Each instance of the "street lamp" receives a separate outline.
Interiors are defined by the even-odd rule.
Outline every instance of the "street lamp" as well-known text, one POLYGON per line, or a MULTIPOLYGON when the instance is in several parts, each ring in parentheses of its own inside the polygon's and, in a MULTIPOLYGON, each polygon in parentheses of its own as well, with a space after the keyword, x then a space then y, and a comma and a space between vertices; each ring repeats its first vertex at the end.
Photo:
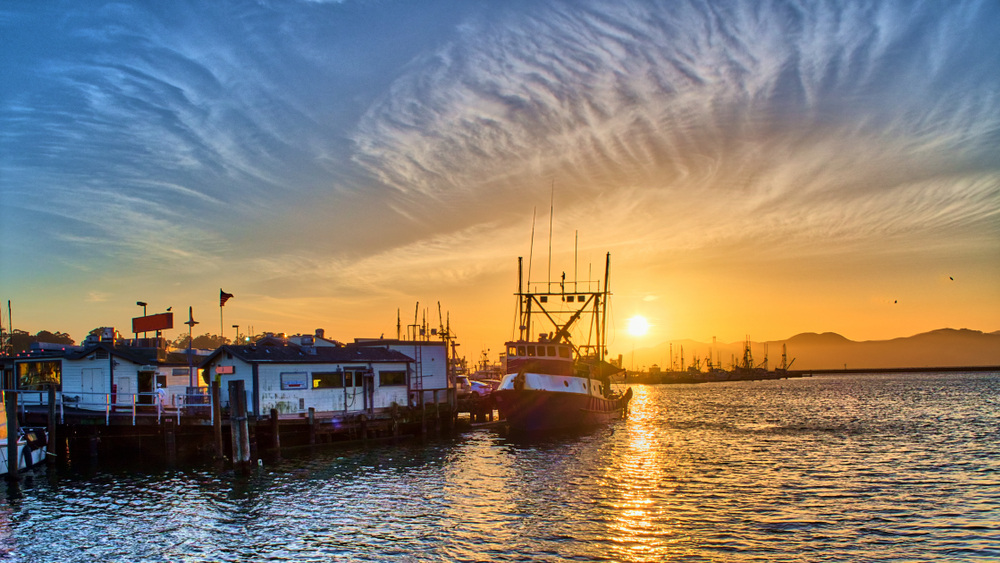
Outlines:
MULTIPOLYGON (((147 316, 146 315, 146 312, 147 302, 137 301, 135 305, 143 307, 143 317, 147 316)), ((144 338, 146 338, 146 331, 144 331, 144 338)), ((137 338, 137 333, 136 336, 137 338)))
POLYGON ((236 335, 234 340, 234 344, 237 344, 239 340, 239 334, 238 329, 239 331, 239 325, 232 325, 232 328, 236 329, 236 335))

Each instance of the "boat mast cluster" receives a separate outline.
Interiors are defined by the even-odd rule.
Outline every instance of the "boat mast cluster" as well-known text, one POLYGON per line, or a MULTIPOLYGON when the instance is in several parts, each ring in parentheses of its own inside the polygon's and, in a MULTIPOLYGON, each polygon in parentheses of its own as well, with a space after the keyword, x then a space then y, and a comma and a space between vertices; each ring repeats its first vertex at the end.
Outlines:
POLYGON ((571 345, 578 359, 588 358, 603 361, 607 354, 606 330, 607 326, 607 305, 609 296, 610 253, 607 253, 603 285, 600 280, 580 282, 576 280, 567 283, 564 272, 559 282, 548 281, 544 283, 544 290, 532 289, 530 281, 526 284, 523 275, 523 257, 518 257, 518 318, 519 340, 527 342, 538 336, 553 342, 564 342, 571 345), (571 331, 581 318, 590 316, 590 324, 586 343, 575 344, 571 338, 571 331), (543 326, 554 328, 551 332, 534 334, 538 327, 534 317, 542 315, 548 322, 542 321, 543 326))

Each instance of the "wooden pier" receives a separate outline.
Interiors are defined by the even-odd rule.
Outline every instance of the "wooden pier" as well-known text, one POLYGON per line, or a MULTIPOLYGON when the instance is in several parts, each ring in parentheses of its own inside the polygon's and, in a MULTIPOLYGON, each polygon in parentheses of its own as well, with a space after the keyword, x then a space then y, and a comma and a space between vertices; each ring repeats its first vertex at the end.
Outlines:
POLYGON ((149 462, 167 464, 221 461, 243 468, 264 456, 280 455, 281 450, 402 438, 455 430, 458 409, 451 409, 446 402, 422 403, 412 407, 396 407, 365 413, 321 412, 310 409, 302 413, 278 413, 275 409, 263 416, 248 415, 242 381, 236 383, 228 391, 232 408, 220 408, 222 391, 216 383, 211 389, 209 403, 177 408, 163 408, 153 405, 136 405, 126 409, 112 404, 103 412, 71 406, 52 389, 44 393, 48 403, 40 404, 38 391, 6 391, 10 419, 24 428, 47 429, 49 440, 47 461, 65 466, 116 468, 149 462), (34 400, 18 402, 17 397, 30 393, 34 400))

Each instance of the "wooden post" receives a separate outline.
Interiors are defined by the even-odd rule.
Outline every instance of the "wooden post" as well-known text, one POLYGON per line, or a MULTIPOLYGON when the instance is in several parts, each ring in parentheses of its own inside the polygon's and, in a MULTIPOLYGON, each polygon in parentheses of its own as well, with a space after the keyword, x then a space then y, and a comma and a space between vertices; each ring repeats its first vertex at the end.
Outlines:
POLYGON ((222 423, 221 418, 222 413, 221 404, 221 391, 219 382, 213 380, 211 388, 213 415, 213 425, 215 448, 215 459, 223 459, 222 423))
POLYGON ((420 410, 421 430, 421 434, 426 434, 427 429, 426 420, 426 406, 424 398, 424 392, 421 388, 420 392, 419 402, 420 410))
POLYGON ((277 409, 273 408, 270 411, 270 422, 272 438, 272 447, 280 453, 280 438, 279 417, 277 409))
POLYGON ((244 380, 236 380, 229 383, 229 391, 231 414, 230 419, 231 423, 233 464, 247 471, 250 458, 249 431, 246 408, 245 385, 244 380))
POLYGON ((57 460, 57 453, 52 451, 57 442, 56 437, 57 428, 56 421, 56 393, 54 385, 49 385, 48 390, 48 407, 47 434, 46 459, 48 464, 55 464, 57 460))
POLYGON ((363 441, 367 441, 368 437, 367 421, 367 417, 364 413, 359 416, 360 430, 361 436, 363 441))
POLYGON ((308 410, 309 436, 309 445, 316 445, 316 431, 315 408, 311 407, 308 410))
POLYGON ((166 418, 164 421, 164 433, 165 457, 169 466, 172 466, 176 464, 176 429, 175 420, 172 418, 166 418))
POLYGON ((10 482, 16 482, 19 480, 18 467, 19 461, 17 448, 18 428, 17 410, 18 402, 17 392, 5 392, 5 405, 7 416, 7 428, 8 432, 7 449, 8 470, 6 479, 10 482))
POLYGON ((435 432, 439 433, 441 429, 440 410, 440 406, 438 394, 438 390, 434 390, 433 393, 434 410, 435 424, 435 432))

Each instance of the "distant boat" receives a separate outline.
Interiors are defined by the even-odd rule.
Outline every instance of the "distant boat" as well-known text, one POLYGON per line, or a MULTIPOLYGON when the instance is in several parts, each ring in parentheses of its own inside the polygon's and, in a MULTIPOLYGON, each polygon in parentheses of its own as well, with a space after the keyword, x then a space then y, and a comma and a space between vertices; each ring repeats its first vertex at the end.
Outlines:
POLYGON ((521 264, 519 260, 519 286, 518 290, 520 338, 506 343, 506 374, 493 395, 500 413, 511 431, 522 433, 578 428, 601 424, 624 417, 632 394, 631 387, 623 393, 612 392, 611 377, 625 370, 606 362, 606 307, 610 293, 608 289, 610 258, 608 253, 604 282, 546 282, 544 291, 523 290, 521 282, 521 264), (572 328, 583 317, 589 317, 589 332, 586 342, 574 343, 570 337, 572 328), (555 330, 533 337, 533 318, 543 316, 548 322, 542 325, 555 330))
MULTIPOLYGON (((18 471, 28 469, 43 460, 46 454, 46 435, 44 431, 29 430, 21 433, 17 438, 17 452, 16 456, 18 471)), ((6 401, 1 401, 0 406, 0 475, 5 475, 9 472, 8 453, 9 440, 6 407, 6 401)))

